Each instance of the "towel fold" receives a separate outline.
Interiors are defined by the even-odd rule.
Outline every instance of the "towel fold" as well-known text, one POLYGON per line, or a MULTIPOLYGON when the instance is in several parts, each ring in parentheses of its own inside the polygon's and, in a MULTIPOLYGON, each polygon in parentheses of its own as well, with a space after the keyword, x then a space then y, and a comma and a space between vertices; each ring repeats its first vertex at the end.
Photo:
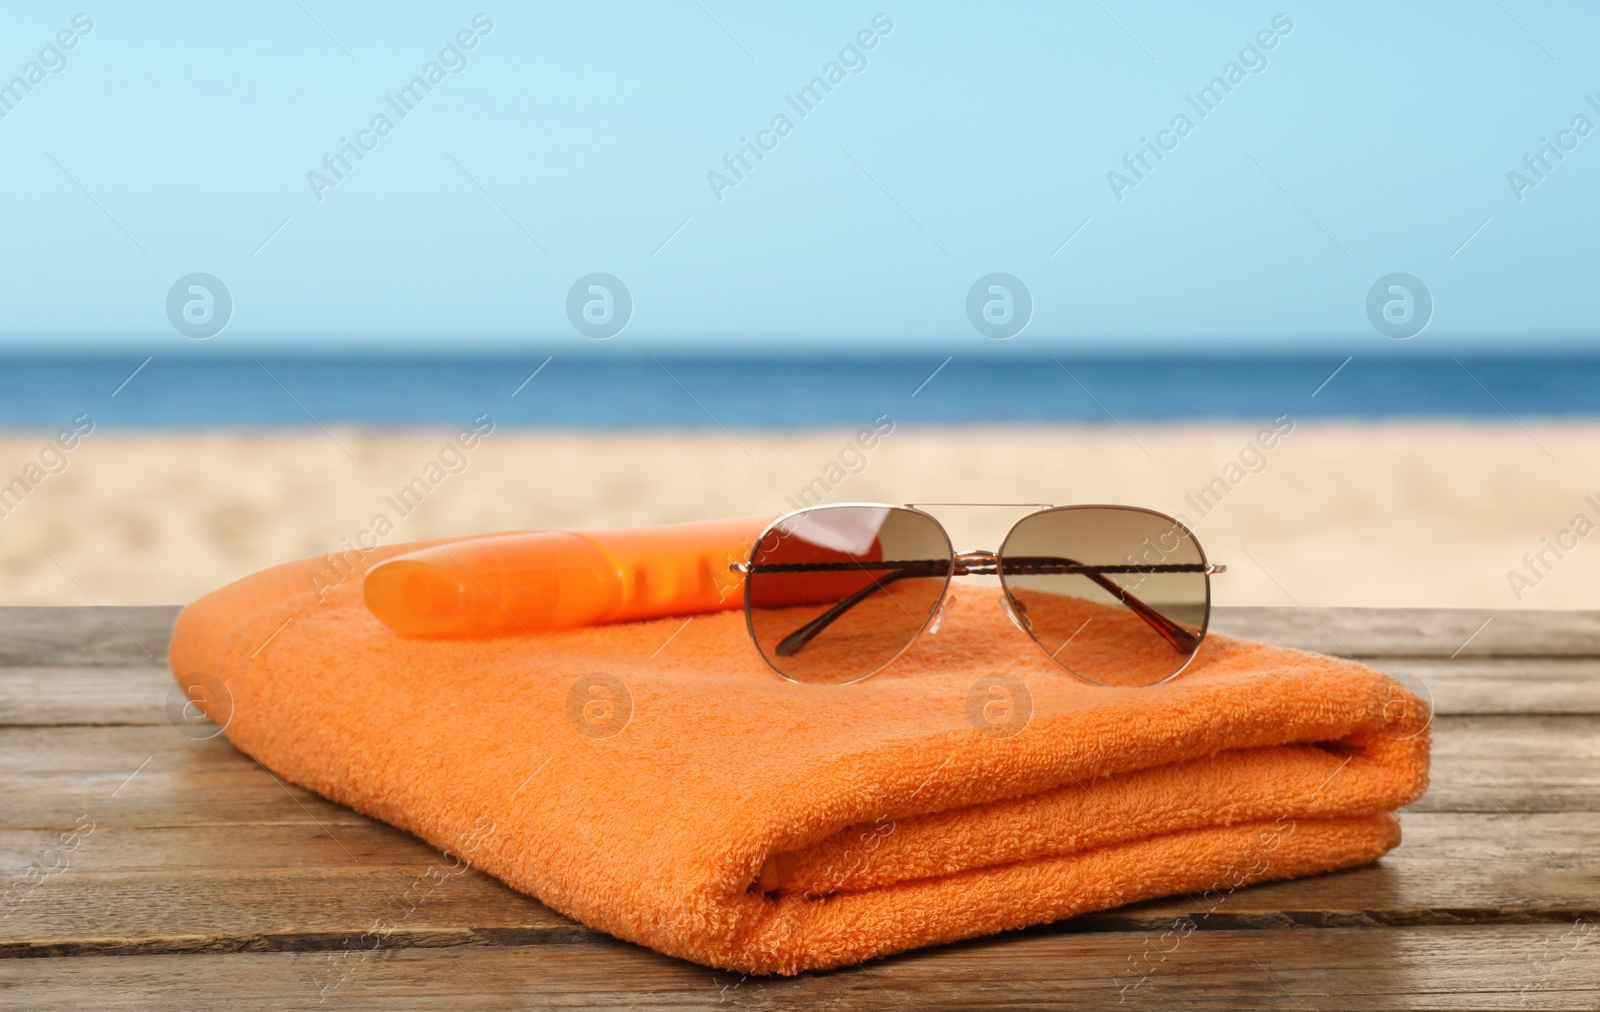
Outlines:
POLYGON ((169 654, 181 684, 203 684, 232 743, 284 778, 466 857, 471 864, 589 925, 672 955, 739 972, 795 974, 1181 892, 1198 894, 1371 862, 1400 842, 1395 810, 1427 787, 1427 711, 1395 681, 1353 662, 1211 635, 1180 678, 1152 688, 1099 688, 1071 678, 1007 621, 990 588, 961 586, 937 636, 924 636, 891 668, 858 685, 795 685, 777 678, 758 657, 736 612, 481 641, 408 640, 379 624, 362 605, 363 569, 420 543, 370 551, 331 587, 324 557, 272 568, 217 591, 183 610, 169 654))

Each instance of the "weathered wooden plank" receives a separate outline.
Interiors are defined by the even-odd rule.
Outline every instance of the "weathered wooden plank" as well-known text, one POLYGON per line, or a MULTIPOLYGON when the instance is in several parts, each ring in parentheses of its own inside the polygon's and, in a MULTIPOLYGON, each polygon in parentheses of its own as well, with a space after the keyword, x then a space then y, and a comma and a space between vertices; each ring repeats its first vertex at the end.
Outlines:
MULTIPOLYGON (((392 828, 371 822, 318 826, 310 821, 297 825, 241 824, 142 829, 96 824, 70 852, 53 854, 57 832, 0 832, 0 866, 13 874, 0 928, 0 956, 342 949, 382 917, 398 925, 386 943, 390 947, 470 944, 541 944, 596 937, 594 932, 392 828), (30 889, 16 874, 32 862, 55 869, 30 889)), ((1561 922, 1580 916, 1600 917, 1600 867, 1591 860, 1592 841, 1600 832, 1600 814, 1585 813, 1521 816, 1411 813, 1405 817, 1405 844, 1376 864, 1312 878, 1265 884, 1209 898, 1173 897, 1062 921, 1058 930, 1162 930, 1186 916, 1208 929, 1561 922)))
POLYGON ((1094 923, 1116 928, 1151 929, 1166 917, 1192 916, 1210 926, 1236 928, 1362 926, 1524 922, 1571 919, 1584 914, 1600 920, 1600 865, 1593 860, 1592 834, 1600 827, 1596 813, 1528 814, 1431 813, 1411 811, 1402 815, 1403 843, 1377 863, 1312 878, 1267 883, 1231 894, 1219 903, 1199 907, 1192 897, 1164 898, 1097 915, 1094 923))
MULTIPOLYGON (((61 828, 0 831, 0 867, 9 871, 15 900, 0 924, 0 955, 43 950, 65 953, 199 951, 336 947, 380 916, 405 921, 393 944, 436 944, 493 937, 518 944, 567 939, 582 929, 489 878, 445 858, 420 840, 310 797, 305 810, 276 812, 292 821, 217 823, 139 828, 118 823, 114 805, 103 806, 105 819, 65 817, 61 828), (56 841, 75 824, 91 827, 68 852, 56 841), (24 871, 31 863, 52 870, 36 886, 26 887, 24 871)), ((1253 927, 1452 923, 1558 920, 1589 912, 1600 917, 1600 868, 1589 859, 1590 842, 1600 833, 1600 813, 1492 815, 1412 813, 1405 816, 1406 843, 1378 864, 1309 879, 1268 884, 1232 894, 1214 909, 1180 897, 1093 915, 1072 923, 1119 929, 1152 928, 1186 914, 1223 926, 1253 927)))
MULTIPOLYGON (((1600 714, 1600 658, 1531 657, 1525 658, 1411 658, 1380 656, 1364 660, 1378 669, 1419 678, 1440 715, 1479 714, 1600 714)), ((167 706, 181 707, 170 672, 164 666, 49 666, 45 667, 0 667, 0 726, 39 726, 167 723, 167 706)))
POLYGON ((1016 933, 909 953, 839 970, 790 978, 748 978, 691 964, 618 942, 516 948, 385 949, 331 953, 281 953, 0 960, 0 997, 8 1006, 48 1012, 60 1009, 228 1008, 229 1012, 307 1008, 455 1010, 668 1008, 961 1009, 1157 1008, 1238 1009, 1592 1009, 1600 999, 1600 943, 1590 923, 1380 930, 1195 931, 1184 936, 1138 933, 1016 933))
POLYGON ((1508 813, 1600 810, 1600 734, 1596 734, 1596 720, 1587 716, 1525 716, 1521 717, 1467 716, 1436 718, 1433 725, 1430 785, 1427 794, 1410 808, 1420 811, 1508 813))
POLYGON ((12 607, 0 607, 0 665, 165 665, 172 628, 180 608, 176 606, 48 607, 12 607))
POLYGON ((0 726, 45 726, 167 723, 166 705, 177 682, 165 666, 75 666, 0 666, 0 726))
POLYGON ((1233 607, 1215 609, 1212 627, 1227 634, 1314 651, 1362 657, 1375 655, 1441 657, 1600 656, 1600 611, 1469 609, 1408 609, 1233 607))
POLYGON ((301 823, 312 819, 323 823, 358 822, 362 816, 279 779, 220 737, 194 741, 166 725, 0 729, 0 828, 61 829, 70 826, 81 813, 99 823, 143 826, 190 825, 223 822, 301 823))
MULTIPOLYGON (((324 822, 349 821, 359 816, 279 780, 220 737, 196 742, 165 725, 92 727, 0 728, 0 829, 59 829, 84 813, 97 820, 136 826, 190 825, 220 822, 300 822, 308 811, 324 822)), ((1412 807, 1422 812, 1600 812, 1600 738, 1588 716, 1438 717, 1433 726, 1432 784, 1426 796, 1412 807)))
MULTIPOLYGON (((1224 633, 1311 650, 1356 656, 1483 657, 1553 656, 1600 657, 1600 611, 1446 609, 1272 608, 1217 608, 1212 627, 1224 633)), ((167 644, 178 606, 86 608, 0 608, 0 665, 27 666, 64 665, 133 665, 165 662, 167 644)))
POLYGON ((1435 712, 1442 715, 1489 714, 1600 714, 1600 658, 1574 657, 1432 658, 1380 656, 1364 658, 1362 662, 1400 677, 1411 675, 1420 681, 1432 699, 1435 712))

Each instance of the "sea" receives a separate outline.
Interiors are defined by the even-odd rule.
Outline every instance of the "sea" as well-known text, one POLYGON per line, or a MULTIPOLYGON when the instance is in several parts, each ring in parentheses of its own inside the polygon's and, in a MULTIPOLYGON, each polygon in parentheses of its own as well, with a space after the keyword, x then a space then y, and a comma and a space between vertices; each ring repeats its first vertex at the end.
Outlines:
POLYGON ((1370 356, 1317 353, 1290 357, 1115 355, 990 358, 958 355, 787 357, 685 355, 586 357, 534 353, 454 356, 266 355, 199 358, 116 354, 0 357, 0 428, 50 431, 83 414, 112 429, 289 428, 322 426, 449 427, 486 415, 502 426, 538 429, 624 430, 646 428, 783 430, 856 426, 880 417, 925 426, 1062 423, 1120 425, 1196 420, 1300 418, 1527 420, 1600 416, 1600 354, 1370 356))

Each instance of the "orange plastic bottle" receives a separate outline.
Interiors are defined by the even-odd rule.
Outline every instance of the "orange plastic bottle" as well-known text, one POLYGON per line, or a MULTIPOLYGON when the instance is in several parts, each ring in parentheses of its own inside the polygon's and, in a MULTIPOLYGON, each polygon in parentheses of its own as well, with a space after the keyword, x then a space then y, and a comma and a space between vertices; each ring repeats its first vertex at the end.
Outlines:
POLYGON ((772 518, 757 517, 645 527, 578 531, 533 531, 490 536, 417 550, 382 562, 365 575, 363 590, 367 607, 375 617, 402 634, 427 637, 474 638, 530 633, 610 622, 702 613, 743 606, 741 575, 729 571, 729 563, 747 561, 757 538, 772 518))

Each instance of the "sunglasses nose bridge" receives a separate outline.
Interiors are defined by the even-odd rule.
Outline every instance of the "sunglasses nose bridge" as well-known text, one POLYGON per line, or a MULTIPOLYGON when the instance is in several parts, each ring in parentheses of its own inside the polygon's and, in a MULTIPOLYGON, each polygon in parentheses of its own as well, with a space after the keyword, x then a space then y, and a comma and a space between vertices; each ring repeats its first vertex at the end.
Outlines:
POLYGON ((996 571, 998 567, 998 556, 996 552, 985 550, 966 550, 954 553, 954 561, 958 573, 966 573, 976 568, 977 571, 996 571))
MULTIPOLYGON (((984 567, 978 571, 998 575, 999 557, 997 552, 986 550, 967 550, 954 553, 954 558, 958 572, 970 572, 973 566, 984 567)), ((1015 627, 1026 634, 1031 634, 1031 625, 1024 614, 1020 613, 1020 602, 1014 603, 1009 594, 1003 591, 997 596, 1002 609, 1015 627)))

